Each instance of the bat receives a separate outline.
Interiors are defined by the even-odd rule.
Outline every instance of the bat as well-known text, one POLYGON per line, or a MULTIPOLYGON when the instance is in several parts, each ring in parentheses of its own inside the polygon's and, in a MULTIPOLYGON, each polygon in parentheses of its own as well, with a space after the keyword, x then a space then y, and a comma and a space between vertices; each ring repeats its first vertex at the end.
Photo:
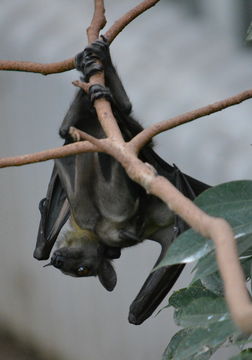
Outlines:
MULTIPOLYGON (((65 274, 77 277, 97 276, 103 286, 109 291, 113 290, 117 282, 116 273, 112 264, 113 259, 118 259, 121 255, 121 249, 138 244, 147 239, 160 243, 162 249, 155 266, 162 260, 172 241, 182 232, 187 229, 187 225, 177 216, 158 198, 145 192, 143 188, 129 178, 121 165, 111 156, 101 153, 84 153, 56 160, 48 187, 46 198, 42 199, 39 206, 41 217, 34 257, 39 260, 49 259, 55 241, 57 249, 53 253, 49 264, 59 269, 65 274), (61 239, 57 240, 59 233, 69 218, 72 230, 66 232, 61 239)), ((59 131, 60 135, 65 141, 64 145, 73 142, 69 129, 73 126, 97 138, 105 138, 105 134, 98 120, 93 104, 96 99, 103 97, 111 102, 112 109, 125 141, 129 141, 144 128, 131 116, 131 103, 111 60, 108 41, 103 36, 76 56, 76 67, 81 73, 86 83, 94 73, 104 70, 106 87, 91 85, 88 96, 81 88, 77 93, 64 119, 59 131)), ((150 316, 173 286, 183 269, 183 265, 179 264, 159 269, 148 276, 140 291, 130 307, 129 322, 139 325, 150 316)), ((170 181, 186 196, 193 199, 209 186, 181 172, 175 165, 171 166, 158 156, 153 149, 152 143, 148 143, 139 154, 140 159, 155 168, 156 172, 170 181)))

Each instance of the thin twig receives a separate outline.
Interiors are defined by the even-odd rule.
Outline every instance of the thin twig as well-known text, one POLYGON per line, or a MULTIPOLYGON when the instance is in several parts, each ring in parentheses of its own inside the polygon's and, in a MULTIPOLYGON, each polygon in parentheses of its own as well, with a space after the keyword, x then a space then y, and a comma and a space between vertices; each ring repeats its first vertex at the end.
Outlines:
POLYGON ((193 110, 164 121, 159 122, 145 129, 131 140, 132 145, 138 151, 153 138, 153 137, 162 132, 192 121, 200 118, 223 110, 234 105, 239 104, 244 101, 252 98, 252 88, 235 95, 200 108, 193 110))
POLYGON ((66 60, 59 62, 45 64, 27 61, 10 61, 0 60, 0 70, 11 71, 30 72, 35 73, 39 73, 43 75, 48 75, 52 74, 59 73, 71 70, 75 68, 75 65, 74 58, 71 58, 66 60))
POLYGON ((135 7, 129 11, 116 21, 105 34, 106 37, 110 43, 111 43, 118 34, 131 22, 137 17, 160 1, 161 0, 145 0, 135 7))
POLYGON ((34 163, 41 162, 53 159, 60 158, 68 156, 85 152, 95 152, 100 150, 95 146, 87 141, 85 142, 78 142, 71 144, 52 149, 46 150, 32 154, 28 154, 17 156, 12 157, 0 158, 0 168, 26 165, 34 163))
POLYGON ((93 17, 90 25, 87 29, 87 35, 90 43, 94 42, 99 36, 99 33, 101 29, 103 29, 106 24, 107 20, 106 22, 105 14, 104 1, 102 0, 95 0, 95 8, 93 17))

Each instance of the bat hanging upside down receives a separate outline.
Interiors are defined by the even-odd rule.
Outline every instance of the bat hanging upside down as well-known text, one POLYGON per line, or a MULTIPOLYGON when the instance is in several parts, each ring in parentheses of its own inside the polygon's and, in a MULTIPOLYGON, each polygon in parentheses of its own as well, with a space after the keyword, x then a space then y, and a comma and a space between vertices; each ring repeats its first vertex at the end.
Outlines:
MULTIPOLYGON (((182 232, 187 229, 187 225, 177 216, 158 198, 146 193, 144 189, 130 179, 120 164, 111 156, 101 153, 84 153, 56 160, 48 187, 46 198, 42 199, 39 206, 41 217, 34 257, 39 260, 48 259, 57 238, 64 224, 70 218, 72 230, 67 232, 57 242, 57 248, 51 257, 50 264, 59 269, 65 274, 77 277, 96 276, 107 290, 112 291, 116 285, 117 277, 111 261, 120 257, 122 248, 135 245, 147 239, 160 243, 162 250, 155 266, 161 261, 172 241, 182 232)), ((106 137, 97 118, 93 104, 96 99, 103 97, 111 102, 113 112, 125 140, 128 141, 141 131, 142 127, 131 115, 131 104, 111 60, 108 41, 102 37, 76 56, 76 68, 82 73, 84 81, 88 82, 91 75, 104 70, 106 88, 99 85, 91 85, 88 96, 81 88, 77 93, 64 119, 59 131, 61 137, 65 139, 64 145, 74 142, 68 130, 73 126, 97 138, 106 137)), ((129 322, 139 325, 151 315, 175 283, 185 265, 179 264, 159 269, 149 275, 130 307, 129 322)), ((159 174, 171 181, 184 195, 192 199, 209 187, 208 186, 184 174, 175 166, 171 166, 159 157, 152 148, 152 144, 148 144, 141 151, 139 156, 142 161, 151 164, 159 174)))

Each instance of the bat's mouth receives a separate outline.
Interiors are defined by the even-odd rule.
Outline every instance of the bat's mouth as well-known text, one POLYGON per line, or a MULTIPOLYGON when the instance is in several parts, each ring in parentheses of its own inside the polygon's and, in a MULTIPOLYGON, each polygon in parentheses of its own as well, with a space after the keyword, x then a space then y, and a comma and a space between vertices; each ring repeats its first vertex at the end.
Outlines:
POLYGON ((45 267, 52 266, 52 263, 50 262, 46 264, 42 267, 45 267))

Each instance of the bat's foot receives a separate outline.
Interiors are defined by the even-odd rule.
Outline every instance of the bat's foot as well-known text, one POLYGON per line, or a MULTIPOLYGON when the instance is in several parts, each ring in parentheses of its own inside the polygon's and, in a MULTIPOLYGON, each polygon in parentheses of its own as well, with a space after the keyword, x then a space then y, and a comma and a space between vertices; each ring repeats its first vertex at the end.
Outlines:
POLYGON ((80 71, 84 74, 84 78, 85 82, 88 82, 90 77, 98 72, 104 71, 103 70, 103 65, 97 62, 100 59, 91 52, 84 50, 84 51, 80 53, 75 57, 76 69, 80 71))
POLYGON ((98 72, 103 71, 103 65, 108 64, 111 60, 109 50, 109 44, 106 38, 102 35, 102 40, 97 40, 90 45, 85 48, 84 51, 78 54, 75 59, 76 69, 80 71, 84 74, 86 83, 88 82, 90 77, 98 72), (99 61, 100 63, 96 62, 99 61))
POLYGON ((94 103, 94 101, 100 98, 104 98, 109 101, 112 102, 112 97, 111 93, 109 89, 101 85, 97 84, 93 85, 89 88, 89 97, 92 104, 94 103))
POLYGON ((106 64, 111 61, 109 49, 109 43, 107 39, 102 35, 101 37, 102 39, 97 40, 90 45, 85 48, 84 51, 85 52, 88 54, 92 53, 92 54, 96 56, 99 61, 101 61, 102 64, 106 64))

